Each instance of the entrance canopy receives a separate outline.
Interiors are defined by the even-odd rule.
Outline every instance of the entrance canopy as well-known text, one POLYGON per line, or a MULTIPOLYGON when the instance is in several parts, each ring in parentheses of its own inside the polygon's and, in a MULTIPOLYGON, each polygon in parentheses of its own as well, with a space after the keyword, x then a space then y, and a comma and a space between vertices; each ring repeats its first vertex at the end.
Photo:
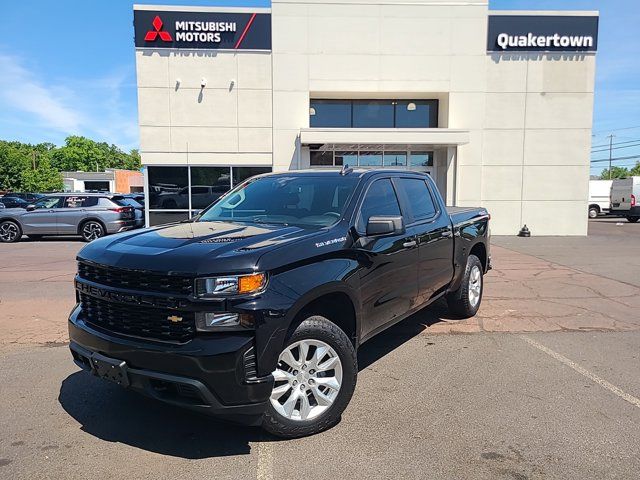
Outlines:
POLYGON ((438 128, 417 129, 381 128, 366 129, 352 128, 308 128, 300 130, 300 143, 304 146, 312 146, 319 149, 327 145, 348 149, 355 145, 365 146, 370 144, 373 148, 380 145, 397 145, 410 150, 427 147, 434 148, 462 145, 469 142, 469 130, 438 128))

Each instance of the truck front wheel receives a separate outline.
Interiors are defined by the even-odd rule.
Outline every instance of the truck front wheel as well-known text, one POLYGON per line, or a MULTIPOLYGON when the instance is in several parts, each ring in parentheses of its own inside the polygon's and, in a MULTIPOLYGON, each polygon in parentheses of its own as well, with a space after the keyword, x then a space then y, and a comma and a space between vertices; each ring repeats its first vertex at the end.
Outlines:
POLYGON ((637 221, 640 220, 640 217, 636 217, 628 216, 626 218, 628 222, 633 223, 639 222, 637 221))
POLYGON ((323 316, 310 316, 296 328, 279 357, 276 369, 273 373, 274 379, 274 386, 263 421, 263 429, 279 437, 292 438, 310 435, 326 430, 336 424, 351 398, 355 388, 357 376, 357 361, 355 349, 348 336, 336 325, 323 316))
POLYGON ((483 289, 483 268, 479 258, 474 255, 469 255, 466 266, 463 278, 459 288, 455 291, 448 294, 446 298, 450 312, 461 318, 469 318, 475 315, 479 308, 482 299, 483 289))

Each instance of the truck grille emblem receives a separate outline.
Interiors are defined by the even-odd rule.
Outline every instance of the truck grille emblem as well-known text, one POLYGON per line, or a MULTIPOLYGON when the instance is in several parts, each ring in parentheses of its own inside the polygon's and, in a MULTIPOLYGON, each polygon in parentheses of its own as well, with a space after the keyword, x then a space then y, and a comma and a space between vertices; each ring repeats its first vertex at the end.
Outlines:
POLYGON ((167 317, 167 320, 172 321, 170 322, 176 323, 180 322, 184 319, 182 318, 184 317, 173 315, 167 317))

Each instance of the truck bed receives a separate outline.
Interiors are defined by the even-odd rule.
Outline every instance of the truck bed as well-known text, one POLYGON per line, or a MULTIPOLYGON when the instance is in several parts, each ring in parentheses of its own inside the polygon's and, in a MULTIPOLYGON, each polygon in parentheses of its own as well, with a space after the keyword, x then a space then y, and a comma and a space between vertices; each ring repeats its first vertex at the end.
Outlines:
POLYGON ((459 224, 467 222, 480 217, 488 215, 486 209, 479 207, 463 207, 447 206, 446 208, 451 218, 453 225, 455 226, 459 224))

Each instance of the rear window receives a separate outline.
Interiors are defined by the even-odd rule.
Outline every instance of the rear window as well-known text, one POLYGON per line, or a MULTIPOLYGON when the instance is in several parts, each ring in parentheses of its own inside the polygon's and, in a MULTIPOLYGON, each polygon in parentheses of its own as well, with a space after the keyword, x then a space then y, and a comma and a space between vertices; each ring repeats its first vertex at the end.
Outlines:
POLYGON ((120 206, 130 206, 134 208, 142 208, 142 205, 134 199, 133 198, 125 197, 119 198, 121 197, 117 197, 112 199, 114 203, 118 204, 120 206))
POLYGON ((421 179, 411 178, 400 178, 396 180, 399 186, 399 190, 404 197, 409 207, 411 216, 414 221, 418 221, 424 219, 432 217, 436 212, 435 204, 425 181, 421 179))
POLYGON ((65 198, 63 208, 82 208, 94 206, 98 205, 98 198, 91 196, 70 196, 65 198))

